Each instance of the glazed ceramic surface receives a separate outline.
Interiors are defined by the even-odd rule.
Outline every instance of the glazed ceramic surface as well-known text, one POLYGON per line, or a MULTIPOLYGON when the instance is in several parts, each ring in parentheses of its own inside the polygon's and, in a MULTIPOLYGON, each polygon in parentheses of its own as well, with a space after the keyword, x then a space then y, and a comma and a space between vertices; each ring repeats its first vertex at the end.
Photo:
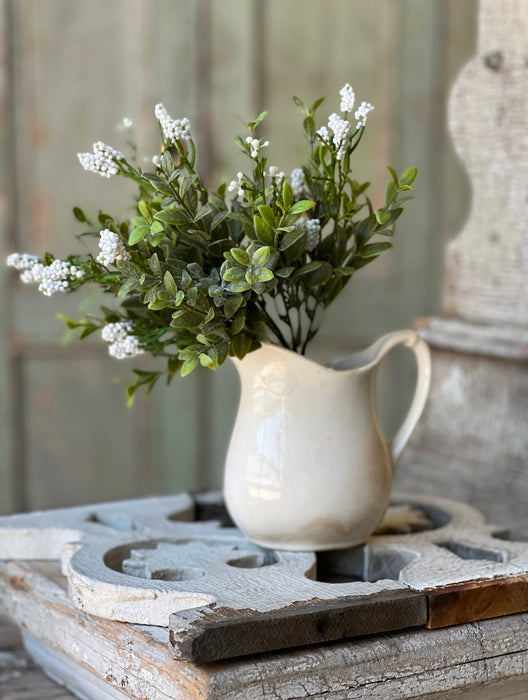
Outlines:
POLYGON ((274 345, 265 345, 235 363, 241 379, 240 405, 227 456, 224 489, 227 506, 236 524, 248 538, 263 546, 278 549, 302 551, 323 550, 347 547, 363 542, 381 520, 389 502, 394 467, 424 407, 430 385, 430 357, 427 345, 415 330, 406 330, 385 335, 369 348, 328 369, 298 354, 274 345), (397 345, 403 345, 415 352, 418 368, 415 395, 407 416, 391 445, 386 442, 379 423, 374 400, 376 372, 384 356, 397 345))

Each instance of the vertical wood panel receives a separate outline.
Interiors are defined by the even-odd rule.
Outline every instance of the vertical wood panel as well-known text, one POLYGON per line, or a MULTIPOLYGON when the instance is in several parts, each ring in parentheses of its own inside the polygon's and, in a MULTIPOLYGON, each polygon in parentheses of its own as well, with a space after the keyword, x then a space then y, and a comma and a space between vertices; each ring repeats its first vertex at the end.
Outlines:
MULTIPOLYGON (((158 144, 153 107, 160 100, 175 117, 189 116, 198 142, 205 179, 212 185, 250 166, 232 140, 263 106, 271 111, 265 125, 270 161, 288 173, 305 155, 300 115, 290 99, 294 92, 309 101, 325 94, 320 123, 340 107, 338 91, 346 81, 355 87, 358 102, 364 98, 377 106, 355 162, 358 179, 372 179, 375 204, 383 195, 386 163, 401 169, 415 164, 421 169, 415 198, 398 228, 395 250, 357 277, 329 311, 312 352, 321 359, 367 341, 385 331, 410 324, 414 316, 433 310, 438 298, 444 230, 464 216, 465 177, 455 161, 445 135, 444 116, 447 87, 457 69, 471 52, 476 1, 374 0, 369 4, 356 0, 247 0, 115 0, 111 4, 103 0, 11 0, 13 15, 9 28, 14 48, 16 181, 21 203, 16 207, 16 248, 42 254, 48 248, 61 255, 77 246, 71 206, 76 203, 91 211, 99 207, 120 215, 132 204, 133 188, 126 182, 102 179, 80 169, 75 155, 100 139, 123 150, 125 135, 114 128, 124 115, 132 118, 141 161, 150 158, 158 144)), ((213 374, 206 371, 157 389, 150 401, 139 395, 132 413, 126 409, 123 388, 110 383, 113 376, 127 377, 128 367, 107 357, 100 343, 52 354, 64 328, 53 316, 60 309, 75 315, 80 296, 46 299, 12 282, 17 327, 12 329, 14 366, 21 367, 29 442, 26 467, 33 484, 27 489, 32 507, 53 501, 53 481, 60 478, 68 460, 78 459, 84 470, 65 477, 60 497, 65 502, 106 498, 106 475, 116 474, 125 495, 220 484, 224 454, 236 407, 238 387, 234 368, 226 366, 213 374), (48 436, 36 430, 42 397, 50 394, 53 381, 66 393, 53 398, 47 413, 48 436), (46 439, 61 447, 61 454, 45 449, 46 439), (84 445, 90 457, 74 457, 78 445, 84 445), (99 445, 91 445, 87 436, 97 433, 99 445), (72 410, 80 399, 83 419, 72 410)), ((411 383, 411 364, 397 362, 389 381, 393 418, 407 401, 401 387, 411 383)), ((0 417, 15 412, 8 394, 6 342, 0 327, 0 417)), ((0 508, 9 507, 12 491, 5 465, 1 467, 0 508)), ((4 421, 1 422, 0 455, 4 463, 13 463, 4 421)), ((0 270, 0 288, 6 273, 0 270)), ((7 313, 3 296, 1 314, 7 313)))

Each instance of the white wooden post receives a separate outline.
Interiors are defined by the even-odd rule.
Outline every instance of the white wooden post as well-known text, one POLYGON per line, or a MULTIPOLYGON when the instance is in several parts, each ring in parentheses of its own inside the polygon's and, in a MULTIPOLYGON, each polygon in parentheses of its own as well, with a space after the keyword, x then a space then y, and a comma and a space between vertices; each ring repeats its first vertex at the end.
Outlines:
POLYGON ((453 88, 449 105, 449 125, 454 144, 469 175, 472 189, 471 213, 462 231, 447 247, 445 259, 445 286, 442 318, 421 319, 417 325, 433 347, 433 383, 428 409, 400 468, 399 488, 446 495, 474 503, 495 521, 528 525, 528 378, 528 148, 528 4, 522 0, 480 0, 477 53, 463 69, 453 88))

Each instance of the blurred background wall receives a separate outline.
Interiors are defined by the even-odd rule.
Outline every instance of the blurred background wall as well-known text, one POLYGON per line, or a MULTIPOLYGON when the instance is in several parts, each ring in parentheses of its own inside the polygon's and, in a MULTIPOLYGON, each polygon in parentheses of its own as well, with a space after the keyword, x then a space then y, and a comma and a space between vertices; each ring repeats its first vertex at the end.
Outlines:
MULTIPOLYGON (((160 100, 174 117, 189 116, 199 149, 201 172, 212 187, 222 178, 229 180, 245 165, 232 138, 264 107, 270 111, 264 126, 271 161, 287 172, 301 164, 305 153, 300 114, 290 99, 294 93, 309 101, 324 95, 320 124, 339 107, 339 89, 349 81, 361 99, 375 105, 363 143, 354 156, 358 180, 371 180, 374 204, 382 199, 387 181, 386 164, 399 171, 414 165, 420 170, 413 199, 397 227, 394 249, 357 275, 329 311, 311 353, 323 360, 364 345, 382 333, 411 325, 414 318, 440 309, 443 246, 461 227, 470 198, 467 180, 452 151, 444 122, 450 84, 474 49, 476 8, 475 0, 92 0, 0 0, 2 53, 0 61, 0 224, 2 257, 13 251, 64 255, 84 245, 73 237, 83 229, 72 217, 73 204, 93 213, 100 208, 119 217, 132 207, 134 190, 126 181, 98 177, 81 169, 75 155, 99 139, 125 151, 127 134, 117 127, 125 115, 132 120, 139 164, 159 149, 153 107, 160 100)), ((97 303, 94 299, 63 295, 47 298, 19 283, 15 273, 1 265, 0 278, 0 513, 220 485, 229 433, 235 416, 238 389, 234 369, 227 363, 216 372, 199 371, 167 388, 159 385, 149 399, 139 395, 132 409, 127 407, 125 389, 132 363, 111 359, 98 339, 68 343, 59 311, 75 317, 77 305, 97 303)), ((410 395, 414 372, 407 358, 395 357, 384 381, 391 388, 382 408, 388 432, 394 429, 410 395)))

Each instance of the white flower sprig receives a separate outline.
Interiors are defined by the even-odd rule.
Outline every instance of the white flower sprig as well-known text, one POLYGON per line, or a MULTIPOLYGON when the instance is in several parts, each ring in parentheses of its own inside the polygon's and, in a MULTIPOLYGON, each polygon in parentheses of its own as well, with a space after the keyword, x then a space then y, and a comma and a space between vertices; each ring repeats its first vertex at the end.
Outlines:
POLYGON ((291 178, 291 184, 294 197, 296 200, 300 200, 306 187, 306 183, 304 171, 300 168, 295 168, 297 169, 292 170, 290 178, 291 178))
POLYGON ((330 115, 328 122, 328 128, 332 130, 334 134, 333 137, 333 142, 338 150, 336 155, 338 159, 341 159, 345 154, 348 145, 347 140, 351 130, 350 122, 341 118, 335 113, 330 115))
POLYGON ((242 186, 242 181, 244 177, 243 173, 240 170, 237 174, 237 181, 233 180, 229 183, 227 189, 229 192, 233 192, 237 189, 237 196, 242 198, 244 194, 244 190, 242 186))
POLYGON ((162 130, 164 138, 170 143, 174 145, 176 141, 187 140, 191 138, 190 129, 190 124, 189 119, 185 117, 181 119, 174 119, 170 116, 162 103, 158 103, 155 107, 155 117, 159 120, 162 130))
POLYGON ((132 258, 124 245, 118 234, 108 229, 100 231, 100 236, 99 247, 101 252, 95 260, 105 266, 113 263, 117 260, 124 261, 128 261, 132 258))
POLYGON ((21 272, 20 278, 23 283, 40 283, 38 288, 45 296, 50 296, 57 292, 65 292, 69 290, 71 281, 82 278, 85 274, 81 269, 71 263, 57 259, 53 260, 50 265, 44 265, 37 257, 25 254, 14 253, 8 256, 7 261, 8 266, 13 267, 21 272))
POLYGON ((355 119, 357 120, 356 129, 366 126, 367 117, 368 113, 375 108, 369 103, 363 101, 360 106, 355 113, 355 119))
POLYGON ((245 141, 250 145, 251 158, 256 158, 260 149, 264 147, 269 146, 269 140, 262 143, 259 139, 248 136, 245 141))
POLYGON ((119 171, 116 161, 124 160, 124 155, 119 151, 105 144, 101 140, 93 144, 93 153, 78 153, 77 156, 83 168, 89 171, 95 172, 109 179, 112 175, 116 175, 119 171))
POLYGON ((348 83, 340 90, 340 94, 342 98, 340 107, 341 111, 345 113, 350 112, 353 110, 355 99, 355 95, 354 91, 348 83))
POLYGON ((140 346, 140 342, 138 337, 132 333, 133 327, 130 322, 115 322, 106 324, 102 329, 102 339, 109 344, 109 354, 118 359, 123 359, 136 356, 145 352, 140 346))

